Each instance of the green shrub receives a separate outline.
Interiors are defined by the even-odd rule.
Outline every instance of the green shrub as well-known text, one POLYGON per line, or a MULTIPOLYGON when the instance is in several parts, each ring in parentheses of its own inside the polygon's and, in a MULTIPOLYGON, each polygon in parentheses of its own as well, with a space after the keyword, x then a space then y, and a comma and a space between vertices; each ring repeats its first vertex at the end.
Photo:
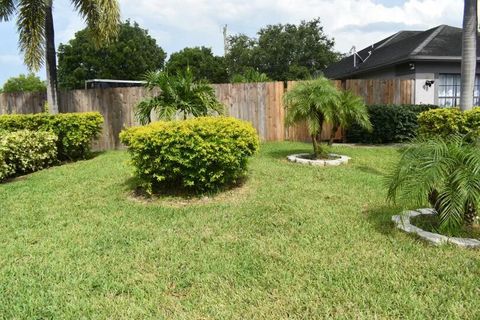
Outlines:
POLYGON ((126 129, 120 135, 121 140, 128 148, 136 173, 149 193, 161 188, 174 187, 178 189, 196 193, 215 191, 223 187, 235 183, 245 175, 246 171, 248 158, 254 154, 260 146, 256 131, 249 123, 228 117, 200 117, 183 121, 166 121, 156 122, 146 126, 126 129))
POLYGON ((434 110, 422 113, 419 117, 419 134, 425 137, 447 137, 453 135, 466 135, 471 139, 477 139, 480 135, 480 108, 478 107, 471 110, 463 112, 456 108, 446 108, 434 110))
POLYGON ((467 133, 471 135, 476 138, 480 137, 480 107, 476 107, 471 110, 465 112, 464 114, 466 115, 465 124, 467 133))
POLYGON ((56 134, 58 138, 57 144, 58 156, 60 160, 73 160, 85 158, 89 154, 91 146, 92 139, 96 138, 101 131, 101 127, 103 122, 103 118, 98 112, 91 112, 87 113, 69 113, 53 115, 47 113, 23 115, 0 115, 0 130, 13 131, 21 130, 42 131, 50 131, 56 134))
POLYGON ((355 143, 396 143, 408 141, 417 135, 418 125, 417 119, 419 114, 423 112, 438 107, 431 105, 369 105, 368 110, 373 128, 371 132, 360 127, 358 125, 354 125, 347 130, 347 141, 355 143))
POLYGON ((54 133, 42 131, 37 131, 22 130, 14 132, 2 132, 0 136, 0 181, 12 176, 37 171, 47 167, 55 163, 57 156, 57 150, 56 145, 57 141, 57 137, 54 133))
POLYGON ((420 114, 418 119, 419 127, 419 133, 424 136, 429 136, 434 137, 438 136, 445 137, 454 134, 465 134, 466 126, 466 114, 465 114, 457 108, 444 108, 427 111, 420 114))

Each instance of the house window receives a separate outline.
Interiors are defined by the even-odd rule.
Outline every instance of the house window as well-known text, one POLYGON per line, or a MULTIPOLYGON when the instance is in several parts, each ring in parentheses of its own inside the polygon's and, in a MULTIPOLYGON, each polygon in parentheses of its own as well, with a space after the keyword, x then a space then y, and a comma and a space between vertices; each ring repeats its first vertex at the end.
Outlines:
MULTIPOLYGON (((438 95, 439 101, 439 106, 444 107, 448 107, 459 106, 460 102, 460 88, 461 78, 460 74, 440 74, 439 77, 438 95)), ((475 79, 474 94, 474 105, 480 105, 480 76, 477 75, 475 79)))

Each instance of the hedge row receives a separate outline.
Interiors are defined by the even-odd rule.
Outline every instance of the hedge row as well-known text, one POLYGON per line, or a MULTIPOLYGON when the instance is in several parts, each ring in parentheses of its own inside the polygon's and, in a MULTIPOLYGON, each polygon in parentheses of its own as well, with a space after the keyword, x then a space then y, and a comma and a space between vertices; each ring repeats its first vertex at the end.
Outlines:
POLYGON ((58 138, 54 133, 43 131, 38 131, 20 130, 22 131, 10 132, 2 131, 0 134, 0 181, 16 175, 23 174, 40 170, 54 164, 57 160, 57 150, 56 145, 58 138))
POLYGON ((215 191, 227 185, 235 183, 245 175, 248 158, 254 154, 260 146, 258 136, 252 125, 247 122, 228 117, 201 117, 183 121, 166 121, 156 122, 146 126, 126 129, 120 135, 121 141, 127 146, 137 175, 148 192, 152 193, 158 189, 173 188, 199 193, 215 191))
POLYGON ((471 110, 463 112, 456 108, 447 108, 432 110, 423 113, 418 117, 419 129, 419 134, 426 137, 446 137, 450 135, 467 135, 474 139, 479 138, 480 136, 480 107, 477 107, 471 110))
POLYGON ((407 141, 416 136, 418 129, 418 124, 417 119, 420 113, 428 110, 437 108, 437 106, 429 105, 370 105, 368 110, 373 128, 372 132, 367 131, 358 126, 354 125, 348 129, 346 137, 348 142, 359 143, 371 143, 375 144, 388 143, 397 143, 407 141))
POLYGON ((101 131, 103 118, 99 112, 89 112, 87 113, 69 113, 53 115, 45 113, 38 114, 18 115, 0 115, 0 130, 12 132, 20 130, 41 131, 46 131, 54 133, 58 137, 57 146, 58 156, 59 160, 75 160, 85 158, 89 153, 92 140, 98 136, 101 131))

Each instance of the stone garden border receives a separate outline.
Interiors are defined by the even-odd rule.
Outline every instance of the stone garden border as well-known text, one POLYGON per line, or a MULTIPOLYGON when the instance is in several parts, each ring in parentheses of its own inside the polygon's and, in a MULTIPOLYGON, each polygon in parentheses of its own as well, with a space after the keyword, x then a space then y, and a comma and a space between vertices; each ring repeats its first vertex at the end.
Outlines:
POLYGON ((327 160, 323 159, 312 160, 310 159, 305 159, 304 157, 310 155, 307 153, 304 153, 300 154, 296 154, 287 156, 287 159, 291 162, 293 162, 301 164, 319 166, 338 166, 343 164, 347 164, 348 162, 351 158, 343 155, 333 154, 329 154, 329 156, 336 157, 338 157, 338 159, 327 160))
POLYGON ((410 219, 417 216, 422 215, 435 215, 436 211, 432 209, 418 209, 414 211, 406 211, 399 215, 393 215, 392 220, 398 229, 402 230, 408 233, 412 233, 416 234, 421 238, 435 245, 440 245, 448 243, 456 245, 460 247, 469 248, 480 248, 480 241, 475 239, 466 238, 450 237, 443 235, 426 231, 411 224, 410 219))

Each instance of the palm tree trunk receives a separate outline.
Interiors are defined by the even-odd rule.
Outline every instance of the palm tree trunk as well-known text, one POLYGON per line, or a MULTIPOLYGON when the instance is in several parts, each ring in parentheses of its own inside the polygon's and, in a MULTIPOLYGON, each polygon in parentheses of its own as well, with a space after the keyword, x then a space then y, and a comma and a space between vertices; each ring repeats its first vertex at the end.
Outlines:
POLYGON ((474 223, 477 213, 474 206, 470 203, 467 203, 465 210, 464 219, 464 223, 468 226, 472 226, 474 223))
POLYGON ((474 100, 473 102, 474 95, 474 87, 476 68, 476 55, 477 25, 477 0, 465 0, 463 24, 462 47, 461 79, 461 90, 460 109, 463 111, 473 109, 474 100))
POLYGON ((54 25, 53 20, 52 0, 48 0, 47 2, 45 24, 46 53, 46 64, 47 86, 47 98, 49 109, 52 114, 56 114, 59 112, 58 101, 57 76, 56 52, 55 47, 54 25))
POLYGON ((320 154, 319 147, 317 140, 316 135, 311 135, 312 142, 314 153, 314 158, 316 159, 318 158, 320 154))
POLYGON ((323 114, 321 113, 318 114, 319 126, 319 131, 316 136, 315 139, 316 137, 318 148, 318 153, 317 158, 318 156, 322 157, 325 156, 323 147, 322 146, 322 142, 321 138, 323 130, 324 118, 323 114))
POLYGON ((330 146, 332 146, 336 135, 336 133, 338 130, 339 126, 336 124, 335 123, 332 127, 331 133, 330 134, 330 138, 328 144, 330 146))

